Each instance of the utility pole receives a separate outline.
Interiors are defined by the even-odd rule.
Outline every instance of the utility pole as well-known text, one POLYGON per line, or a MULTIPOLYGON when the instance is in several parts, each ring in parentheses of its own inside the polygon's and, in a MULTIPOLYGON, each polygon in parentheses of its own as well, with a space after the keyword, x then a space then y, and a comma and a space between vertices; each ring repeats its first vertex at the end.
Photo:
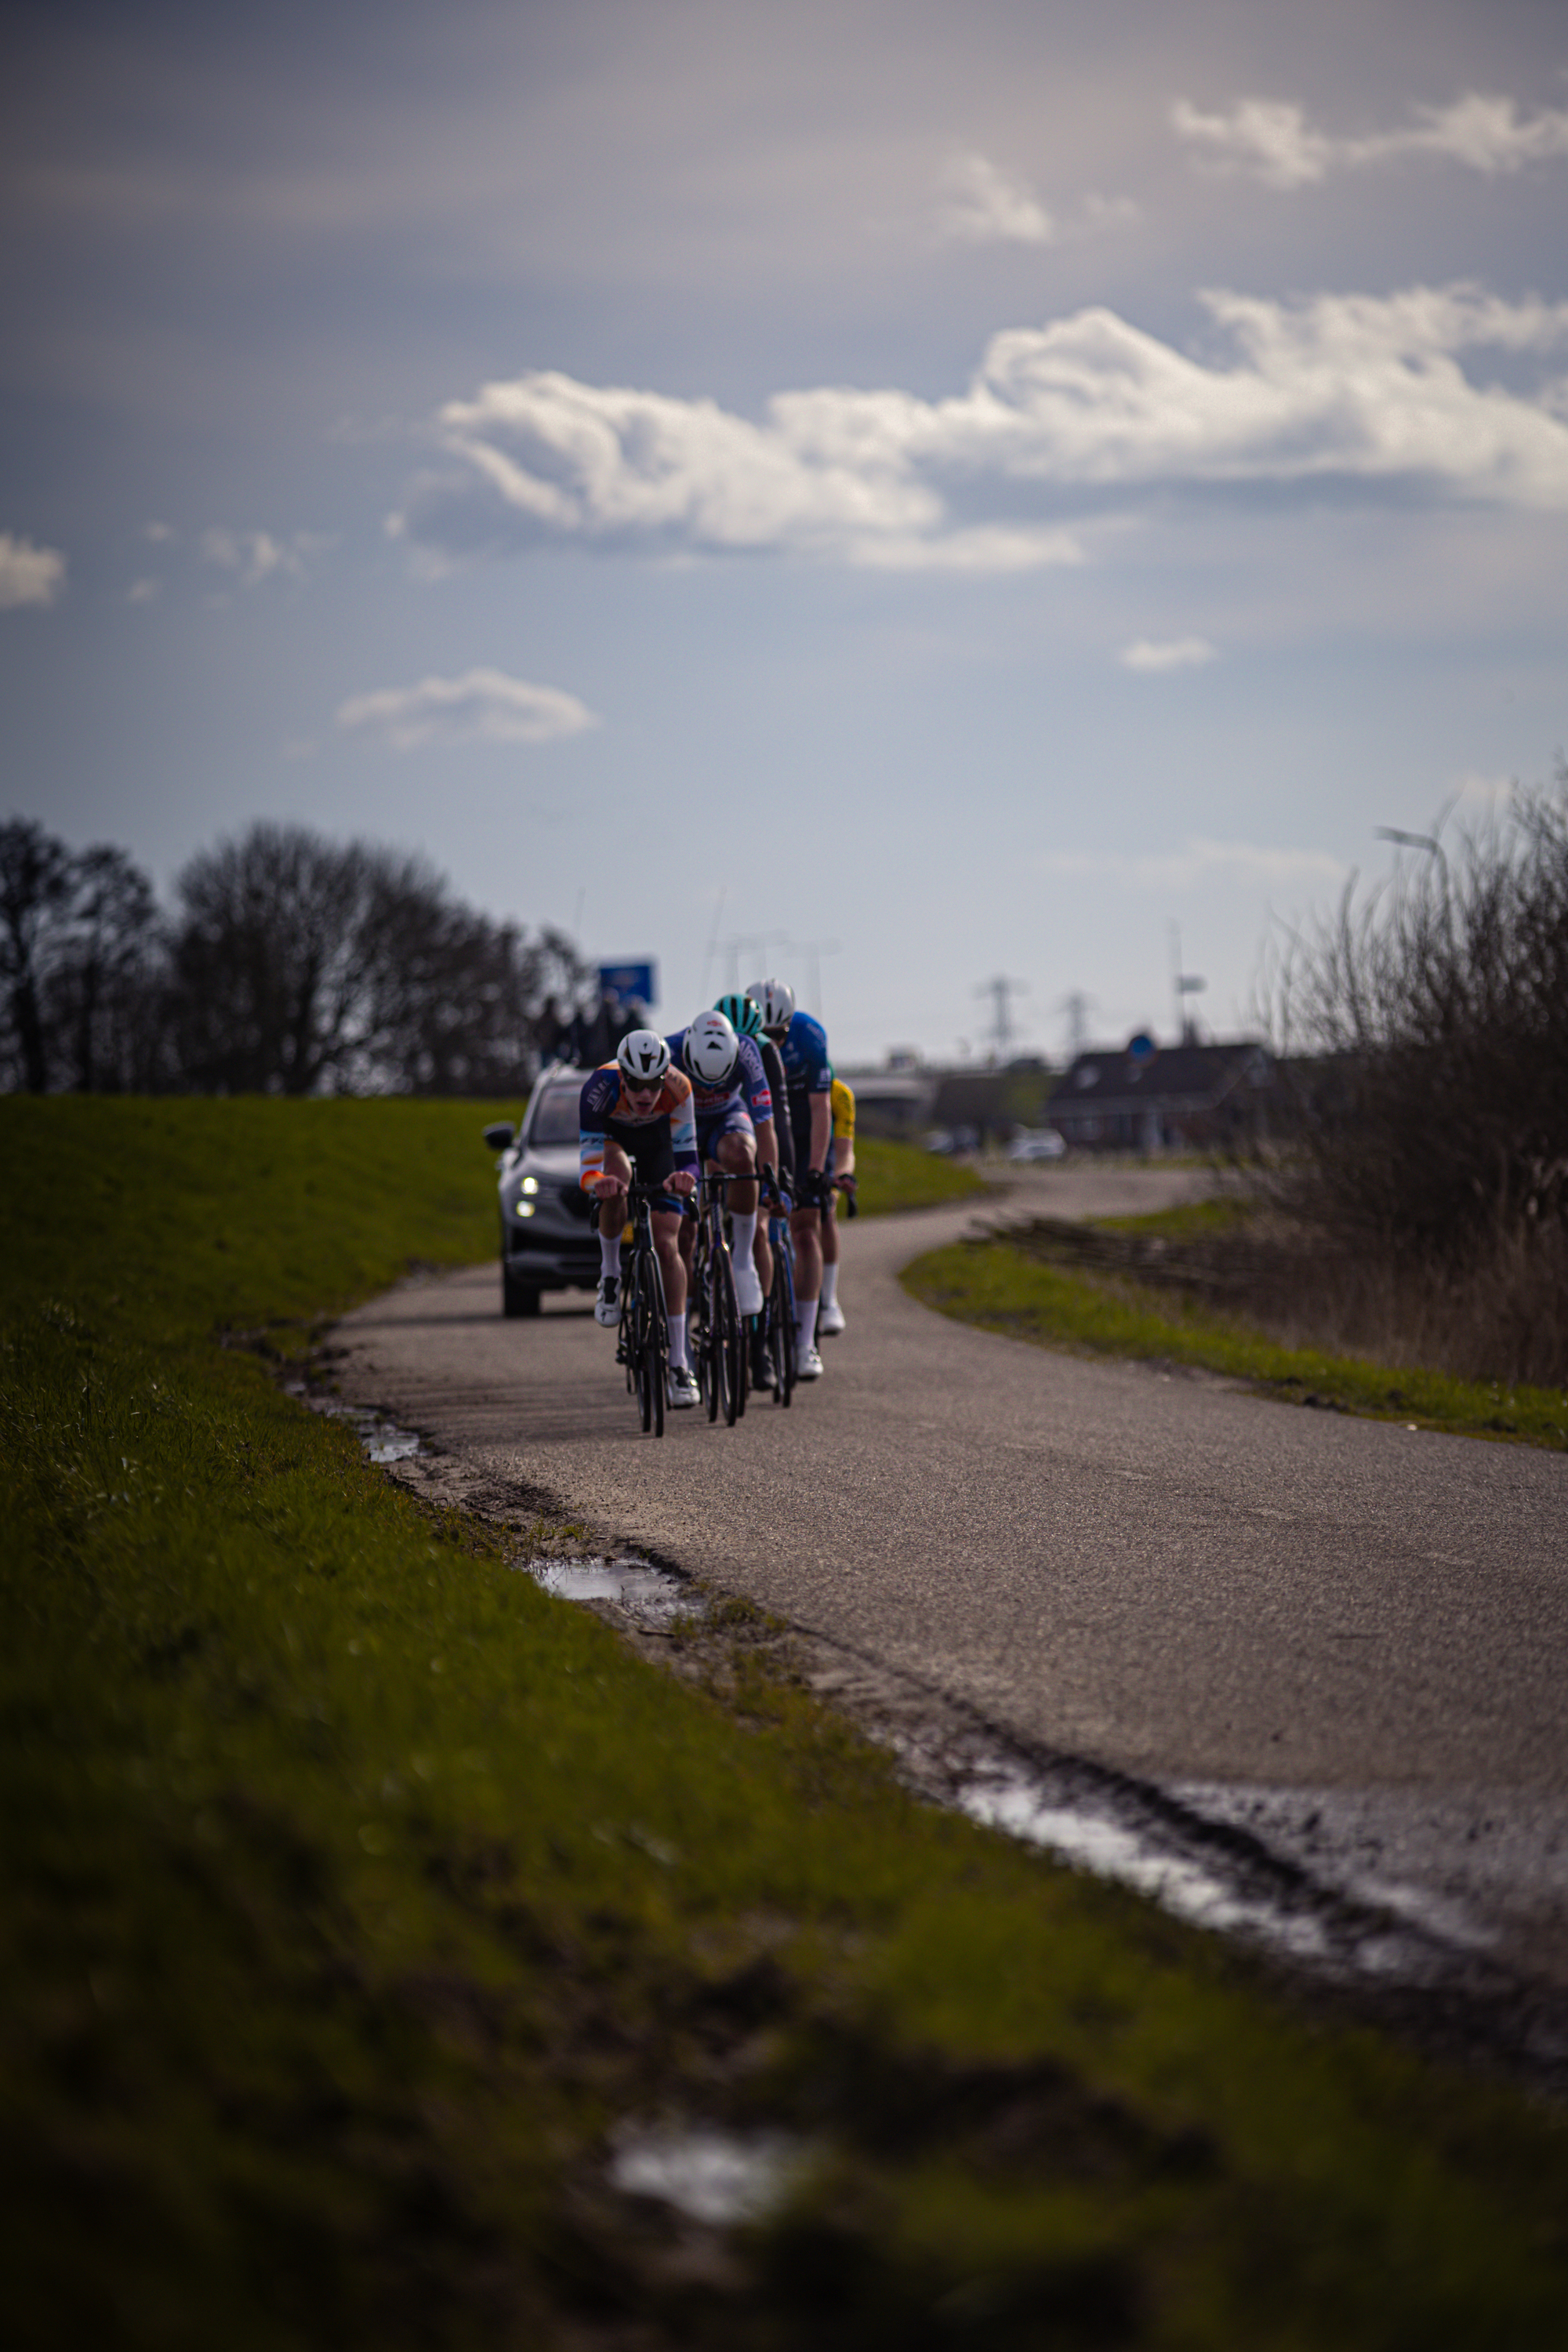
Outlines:
POLYGON ((1028 992, 1028 982, 999 975, 994 979, 977 986, 974 993, 993 998, 994 1008, 990 1034, 993 1042, 993 1060, 999 1065, 1005 1061, 1014 1035, 1014 1027, 1010 1015, 1010 997, 1028 992))
POLYGON ((1188 995, 1203 992, 1207 987, 1205 978, 1184 972, 1179 924, 1173 921, 1170 924, 1173 967, 1173 986, 1177 1042, 1185 1045, 1197 1042, 1195 1022, 1187 1013, 1185 1001, 1188 995))
POLYGON ((743 987, 739 976, 741 953, 745 950, 762 951, 773 945, 787 944, 787 935, 775 931, 767 934, 734 936, 717 943, 728 959, 729 975, 729 992, 741 993, 743 987))
POLYGON ((1069 1062, 1074 1061, 1087 1050, 1089 1040, 1088 1014, 1092 999, 1082 990, 1072 992, 1061 1001, 1058 1009, 1068 1015, 1068 1055, 1069 1062))

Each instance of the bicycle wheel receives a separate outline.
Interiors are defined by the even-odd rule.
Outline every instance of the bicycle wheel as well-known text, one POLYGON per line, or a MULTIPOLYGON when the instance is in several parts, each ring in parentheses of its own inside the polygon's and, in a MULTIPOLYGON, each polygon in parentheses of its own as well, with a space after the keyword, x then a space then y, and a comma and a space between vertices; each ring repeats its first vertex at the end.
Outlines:
POLYGON ((668 1371, 668 1330, 661 1271, 655 1252, 650 1248, 647 1253, 646 1283, 649 1304, 645 1355, 652 1397, 653 1433, 660 1438, 664 1435, 668 1371))
POLYGON ((710 1253, 706 1221, 700 1223, 688 1278, 689 1318, 689 1343, 700 1391, 710 1422, 716 1417, 717 1404, 710 1359, 710 1253))
POLYGON ((641 1253, 635 1255, 632 1274, 634 1287, 631 1313, 632 1324, 629 1345, 629 1375, 635 1381, 641 1430, 647 1434, 653 1423, 656 1399, 649 1370, 654 1358, 651 1338, 652 1302, 645 1278, 646 1270, 641 1253))
POLYGON ((797 1368, 797 1338, 792 1252, 786 1237, 775 1246, 773 1284, 770 1302, 773 1318, 775 1374, 774 1401, 787 1407, 791 1402, 797 1368))
POLYGON ((710 1315, 712 1328, 712 1360, 715 1378, 716 1403, 721 1405, 727 1426, 733 1426, 742 1403, 743 1361, 739 1316, 734 1291, 732 1270, 728 1250, 715 1251, 711 1266, 710 1315))

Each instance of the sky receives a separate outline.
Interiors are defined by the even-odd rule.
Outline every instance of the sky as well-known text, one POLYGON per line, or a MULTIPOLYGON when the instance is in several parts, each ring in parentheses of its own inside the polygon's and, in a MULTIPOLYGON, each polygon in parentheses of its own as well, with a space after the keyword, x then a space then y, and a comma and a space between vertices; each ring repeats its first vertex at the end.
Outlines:
POLYGON ((1185 1000, 1215 1035, 1251 1030, 1274 962, 1355 876, 1374 887, 1398 854, 1377 832, 1461 825, 1554 770, 1568 731, 1568 18, 1548 0, 1321 0, 1310 11, 1194 0, 596 0, 93 5, 13 0, 0 123, 0 724, 11 813, 132 851, 165 892, 192 852, 261 816, 420 849, 492 914, 570 930, 591 960, 658 959, 664 1026, 767 971, 790 980, 844 1064, 984 1055, 1002 977, 1017 1050, 1059 1055, 1078 1013, 1095 1041, 1173 1031, 1173 957, 1207 985, 1185 1000))

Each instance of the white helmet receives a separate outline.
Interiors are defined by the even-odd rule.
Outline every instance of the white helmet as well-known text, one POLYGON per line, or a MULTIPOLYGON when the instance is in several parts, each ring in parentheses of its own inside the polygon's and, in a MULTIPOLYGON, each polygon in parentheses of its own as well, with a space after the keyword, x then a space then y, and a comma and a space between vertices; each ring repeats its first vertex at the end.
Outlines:
POLYGON ((739 1058, 739 1041, 731 1022, 716 1010, 700 1013, 689 1024, 682 1052, 686 1071, 707 1088, 718 1088, 731 1077, 739 1058))
POLYGON ((668 1070, 670 1060, 668 1046, 663 1037, 647 1028, 633 1030, 619 1043, 616 1059, 624 1077, 639 1086, 651 1087, 659 1083, 668 1070))
POLYGON ((775 979, 770 978, 752 984, 746 992, 760 1005, 763 1029, 769 1032, 786 1030, 796 1009, 794 992, 788 985, 775 979))

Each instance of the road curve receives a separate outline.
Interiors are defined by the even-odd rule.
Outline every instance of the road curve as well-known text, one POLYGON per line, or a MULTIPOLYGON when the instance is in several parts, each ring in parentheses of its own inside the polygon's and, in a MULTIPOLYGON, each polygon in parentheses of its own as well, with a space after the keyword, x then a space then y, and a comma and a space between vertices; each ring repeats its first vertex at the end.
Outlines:
MULTIPOLYGON (((1481 1924, 1514 1962, 1568 1983, 1568 1457, 1282 1406, 1212 1380, 1058 1355, 951 1323, 911 1302, 895 1278, 908 1259, 973 1227, 968 1207, 855 1223, 844 1234, 845 1336, 825 1344, 827 1373, 786 1412, 755 1401, 734 1431, 676 1414, 663 1443, 645 1439, 587 1301, 568 1294, 536 1321, 503 1321, 494 1265, 400 1287, 340 1326, 344 1393, 383 1406, 501 1485, 543 1487, 576 1513, 876 1660, 973 1704, 1000 1727, 1173 1788, 1362 1891, 1397 1883, 1481 1924)), ((1160 1194, 1136 1179, 1050 1172, 1029 1186, 1059 1214, 1154 1204, 1160 1194)))

